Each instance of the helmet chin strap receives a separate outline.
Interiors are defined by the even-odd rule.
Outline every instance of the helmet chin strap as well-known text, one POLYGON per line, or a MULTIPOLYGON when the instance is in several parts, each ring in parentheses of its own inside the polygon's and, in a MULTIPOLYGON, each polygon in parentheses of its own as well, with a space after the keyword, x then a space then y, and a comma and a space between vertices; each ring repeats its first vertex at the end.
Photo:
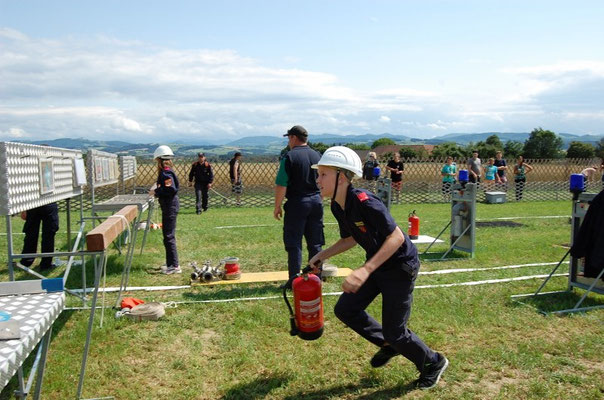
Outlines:
POLYGON ((340 169, 337 169, 336 179, 335 182, 335 186, 332 198, 331 200, 334 201, 337 193, 339 177, 341 172, 340 169))

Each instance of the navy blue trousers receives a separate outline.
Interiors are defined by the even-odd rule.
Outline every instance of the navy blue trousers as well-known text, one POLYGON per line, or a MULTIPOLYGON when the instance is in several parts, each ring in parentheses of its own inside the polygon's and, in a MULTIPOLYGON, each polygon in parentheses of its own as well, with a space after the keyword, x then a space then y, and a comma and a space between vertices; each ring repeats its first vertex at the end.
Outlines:
POLYGON ((167 267, 179 265, 175 235, 177 216, 179 209, 179 199, 177 195, 171 198, 159 200, 162 211, 162 225, 163 241, 166 253, 166 265, 167 267))
MULTIPOLYGON (((55 235, 59 228, 59 224, 58 207, 56 203, 52 203, 47 205, 41 206, 27 211, 26 220, 23 229, 25 236, 22 254, 33 253, 37 253, 37 244, 39 236, 40 225, 42 225, 42 230, 41 253, 49 253, 55 251, 55 235)), ((40 263, 41 267, 46 268, 52 266, 52 257, 43 257, 40 263)), ((33 264, 35 258, 25 258, 20 261, 22 265, 29 267, 33 264)))
POLYGON ((378 269, 371 274, 367 280, 356 293, 343 293, 334 308, 335 315, 344 323, 364 338, 377 346, 382 347, 386 342, 405 357, 414 363, 419 371, 423 370, 424 362, 438 362, 437 354, 432 350, 413 332, 406 327, 411 311, 415 278, 399 268, 384 270, 378 269), (382 296, 382 324, 380 324, 371 316, 365 310, 380 292, 382 296))
POLYGON ((208 207, 208 182, 202 183, 197 183, 197 181, 194 185, 196 197, 196 211, 198 212, 203 209, 205 211, 208 207))
POLYGON ((302 260, 302 238, 305 237, 309 259, 322 250, 322 247, 325 243, 323 229, 323 205, 320 195, 314 195, 310 197, 291 199, 287 200, 284 206, 284 216, 283 239, 286 250, 288 254, 288 272, 290 278, 300 272, 302 260))

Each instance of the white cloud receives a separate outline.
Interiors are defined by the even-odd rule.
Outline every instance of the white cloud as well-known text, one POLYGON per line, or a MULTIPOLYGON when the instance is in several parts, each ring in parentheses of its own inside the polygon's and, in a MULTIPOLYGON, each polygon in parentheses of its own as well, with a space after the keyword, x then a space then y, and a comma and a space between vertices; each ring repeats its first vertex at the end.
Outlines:
MULTIPOLYGON (((198 142, 235 138, 248 135, 277 135, 299 122, 313 133, 380 133, 387 122, 391 132, 421 137, 452 130, 532 129, 536 126, 550 127, 545 122, 569 124, 581 115, 594 115, 586 119, 602 121, 596 113, 604 108, 600 94, 604 89, 604 62, 567 62, 554 65, 500 69, 516 83, 500 95, 495 95, 485 86, 477 95, 461 90, 446 93, 409 87, 395 87, 363 92, 344 85, 336 74, 292 68, 272 68, 232 50, 179 50, 154 47, 138 41, 124 41, 104 36, 58 40, 33 39, 13 29, 0 29, 0 105, 0 134, 13 137, 46 138, 92 136, 140 142, 159 141, 166 138, 187 139, 198 142)), ((587 122, 576 126, 587 127, 587 122)))
POLYGON ((17 128, 10 128, 6 131, 0 131, 0 135, 5 136, 9 138, 16 139, 24 139, 28 137, 28 135, 23 129, 17 128))

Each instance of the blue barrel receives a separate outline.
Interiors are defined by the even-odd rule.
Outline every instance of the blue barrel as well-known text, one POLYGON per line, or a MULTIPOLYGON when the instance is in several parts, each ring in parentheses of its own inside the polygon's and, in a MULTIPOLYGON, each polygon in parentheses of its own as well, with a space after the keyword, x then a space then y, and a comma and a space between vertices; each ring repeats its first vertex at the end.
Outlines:
POLYGON ((585 190, 584 183, 584 176, 581 174, 571 174, 570 179, 570 191, 574 193, 582 192, 585 190))
POLYGON ((373 176, 375 177, 379 177, 381 172, 381 170, 379 166, 373 168, 373 176))
POLYGON ((468 182, 469 179, 468 170, 463 170, 463 169, 459 171, 459 181, 462 182, 468 182))

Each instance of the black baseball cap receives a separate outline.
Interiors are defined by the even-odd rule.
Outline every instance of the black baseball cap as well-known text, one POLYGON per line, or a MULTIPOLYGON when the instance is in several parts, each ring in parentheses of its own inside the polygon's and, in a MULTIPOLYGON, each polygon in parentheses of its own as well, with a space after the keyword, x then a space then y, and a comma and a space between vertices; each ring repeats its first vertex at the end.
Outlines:
POLYGON ((291 135, 292 135, 296 136, 300 138, 306 138, 308 137, 308 133, 305 128, 300 125, 296 125, 287 131, 288 132, 282 136, 287 137, 291 135))
POLYGON ((196 155, 199 157, 205 157, 205 154, 202 152, 200 152, 196 155))

